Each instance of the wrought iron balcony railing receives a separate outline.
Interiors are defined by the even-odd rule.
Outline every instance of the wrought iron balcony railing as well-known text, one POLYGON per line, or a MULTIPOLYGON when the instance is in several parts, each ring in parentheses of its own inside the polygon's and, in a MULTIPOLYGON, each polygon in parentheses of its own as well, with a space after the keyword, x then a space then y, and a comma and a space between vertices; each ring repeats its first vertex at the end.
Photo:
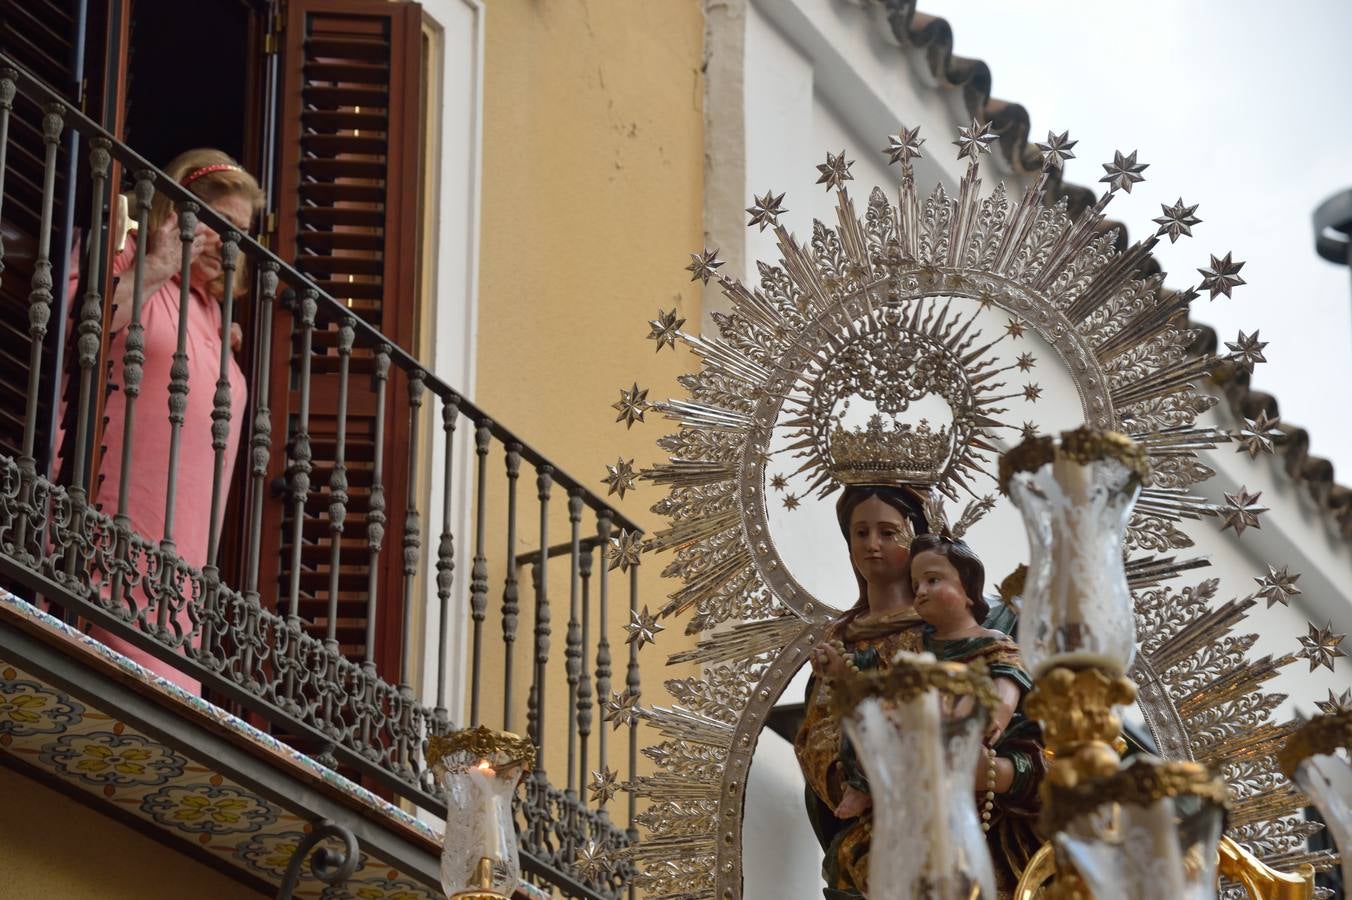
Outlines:
MULTIPOLYGON (((634 839, 632 801, 626 832, 585 795, 589 770, 637 766, 636 724, 623 701, 641 689, 633 647, 620 686, 606 635, 619 614, 637 608, 637 571, 610 587, 611 536, 638 527, 431 372, 410 353, 69 105, 56 92, 0 54, 0 222, 7 223, 10 257, 0 244, 0 279, 28 270, 27 348, 6 347, 11 358, 28 364, 22 434, 5 439, 18 453, 0 455, 0 574, 19 590, 152 656, 160 668, 200 683, 214 702, 231 706, 347 775, 444 817, 424 753, 428 736, 460 725, 527 726, 541 759, 517 807, 525 870, 570 896, 606 899, 620 893, 623 873, 578 863, 598 849, 608 854, 634 839), (126 422, 116 491, 94 472, 105 366, 109 227, 122 188, 128 189, 142 259, 152 196, 166 195, 177 210, 186 273, 196 222, 219 234, 225 279, 223 322, 232 320, 234 280, 252 277, 257 324, 244 351, 258 361, 245 408, 232 407, 227 352, 221 352, 218 382, 190 384, 185 365, 175 365, 167 396, 148 396, 140 383, 146 352, 136 303, 120 368, 126 422), (211 469, 210 538, 205 565, 194 569, 175 552, 173 513, 176 485, 189 466, 211 469), (65 321, 61 269, 58 213, 77 199, 84 210, 83 294, 65 321), (166 410, 172 464, 166 472, 137 469, 134 408, 146 403, 166 410), (293 341, 288 376, 301 401, 288 420, 285 444, 273 434, 267 381, 275 340, 293 341), (182 400, 190 391, 213 391, 212 459, 181 458, 182 400), (163 479, 167 514, 163 535, 136 534, 125 509, 130 484, 140 479, 163 479), (376 403, 369 447, 353 454, 342 419, 356 372, 367 376, 376 403), (277 584, 260 583, 260 550, 267 503, 286 507, 274 520, 291 533, 277 584), (447 693, 465 682, 450 636, 454 618, 468 617, 467 722, 451 722, 447 693), (51 358, 71 357, 66 405, 76 412, 62 450, 44 439, 61 404, 51 358), (222 521, 227 502, 242 509, 236 585, 227 584, 222 521), (223 453, 231 419, 244 417, 247 452, 233 496, 223 453), (433 702, 420 700, 412 685, 423 646, 416 635, 420 621, 436 632, 435 670, 423 675, 433 702), (327 483, 319 484, 310 416, 322 411, 339 419, 327 442, 327 483), (381 462, 391 453, 408 454, 407 495, 386 498, 381 462), (428 572, 438 608, 420 620, 424 529, 440 531, 428 572), (551 653, 553 592, 568 594, 564 658, 551 653), (538 519, 526 525, 519 516, 518 483, 533 472, 538 519), (344 640, 341 631, 354 594, 365 602, 362 639, 344 640), (350 478, 368 478, 369 504, 361 517, 348 516, 350 478), (412 474, 425 470, 439 496, 440 522, 424 524, 427 488, 412 474), (610 755, 603 722, 608 709, 611 722, 629 727, 627 746, 610 755), (392 671, 380 671, 377 643, 388 632, 398 635, 392 671), (469 453, 470 497, 455 497, 457 454, 469 453), (29 245, 18 245, 12 223, 28 212, 36 219, 29 245), (563 788, 547 779, 544 760, 567 758, 563 788), (316 397, 310 389, 320 367, 338 386, 316 397), (534 603, 519 594, 522 565, 529 567, 534 603), (550 722, 566 692, 566 733, 550 722), (387 546, 386 526, 401 521, 399 546, 387 546), (278 498, 268 472, 285 472, 285 493, 278 498), (502 669, 484 672, 485 652, 501 655, 502 669), (387 409, 407 409, 407 421, 386 423, 387 409), (525 717, 516 709, 524 682, 530 684, 525 717), (545 748, 546 738, 565 733, 567 748, 545 748), (454 534, 457 514, 469 522, 470 534, 454 534), (419 426, 439 407, 439 428, 419 426), (316 555, 315 528, 330 538, 316 555), (95 491, 117 512, 96 508, 95 491), (55 476, 58 450, 68 462, 55 476), (353 591, 351 572, 366 576, 353 591), (404 391, 406 404, 386 403, 404 391)), ((126 272, 142 294, 143 265, 126 272)), ((174 362, 186 354, 181 328, 174 362)), ((177 287, 185 311, 190 291, 177 287)))

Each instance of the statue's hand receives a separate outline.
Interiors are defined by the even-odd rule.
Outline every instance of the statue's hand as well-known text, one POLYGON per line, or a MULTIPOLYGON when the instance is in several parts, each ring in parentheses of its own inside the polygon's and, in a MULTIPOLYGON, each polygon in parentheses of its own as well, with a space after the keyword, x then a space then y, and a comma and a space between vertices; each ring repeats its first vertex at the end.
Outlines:
POLYGON ((835 642, 824 642, 817 645, 811 653, 810 659, 814 673, 821 677, 834 678, 843 676, 848 670, 839 645, 835 642))
POLYGON ((834 811, 834 815, 840 819, 847 819, 856 818, 872 807, 871 795, 846 784, 843 791, 842 799, 834 811))

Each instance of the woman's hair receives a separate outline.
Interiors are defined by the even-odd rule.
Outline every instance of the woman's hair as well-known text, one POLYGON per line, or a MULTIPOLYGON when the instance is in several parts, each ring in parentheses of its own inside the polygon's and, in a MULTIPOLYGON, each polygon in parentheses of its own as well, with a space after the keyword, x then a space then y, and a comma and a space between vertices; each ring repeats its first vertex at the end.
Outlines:
POLYGON ((910 558, 907 564, 907 577, 910 578, 910 568, 918 554, 929 552, 945 557, 958 573, 964 591, 971 604, 972 615, 978 624, 983 623, 989 614, 990 608, 983 595, 984 585, 984 566, 970 546, 961 540, 933 533, 919 534, 910 544, 910 558))
MULTIPOLYGON (((903 515, 910 523, 916 534, 928 533, 929 527, 924 515, 922 502, 912 489, 902 486, 851 486, 844 489, 836 505, 836 513, 841 532, 849 545, 851 517, 856 508, 869 499, 876 498, 903 515)), ((846 614, 842 621, 847 621, 867 610, 867 583, 851 559, 851 563, 859 588, 859 597, 856 603, 846 614)))
MULTIPOLYGON (((256 179, 225 152, 210 148, 198 148, 182 152, 165 166, 165 174, 209 206, 228 196, 240 196, 247 200, 254 216, 263 211, 265 196, 256 179)), ((176 202, 163 192, 157 192, 152 200, 148 224, 150 234, 154 234, 175 212, 176 202)), ((248 281, 242 256, 235 278, 235 292, 237 296, 248 289, 248 281)), ((223 284, 212 285, 218 297, 223 291, 223 284)))

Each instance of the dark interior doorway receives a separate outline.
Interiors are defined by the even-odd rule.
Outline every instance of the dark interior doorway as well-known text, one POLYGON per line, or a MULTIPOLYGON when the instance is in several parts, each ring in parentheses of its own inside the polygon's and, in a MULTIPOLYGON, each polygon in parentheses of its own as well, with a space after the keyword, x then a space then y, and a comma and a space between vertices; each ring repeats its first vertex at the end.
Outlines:
POLYGON ((179 153, 197 147, 219 148, 248 166, 257 159, 256 65, 261 5, 242 0, 134 0, 127 88, 126 143, 160 168, 179 153))

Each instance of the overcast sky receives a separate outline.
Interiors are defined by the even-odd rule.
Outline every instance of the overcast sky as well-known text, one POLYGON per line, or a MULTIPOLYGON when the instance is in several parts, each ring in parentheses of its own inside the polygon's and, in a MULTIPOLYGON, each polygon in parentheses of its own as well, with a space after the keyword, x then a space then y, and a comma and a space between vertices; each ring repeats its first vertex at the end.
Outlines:
POLYGON ((1310 214, 1323 199, 1352 186, 1352 79, 1346 62, 1352 47, 1352 1, 1311 0, 1274 4, 1268 0, 1138 0, 1132 3, 1068 3, 1061 0, 921 0, 920 11, 946 18, 953 27, 956 55, 983 59, 993 72, 992 96, 1026 106, 1035 140, 1067 128, 1079 142, 1067 174, 1072 183, 1095 186, 1114 150, 1138 150, 1147 180, 1109 206, 1109 215, 1127 224, 1133 240, 1144 236, 1165 202, 1200 203, 1194 237, 1157 251, 1172 288, 1196 283, 1209 255, 1233 251, 1248 284, 1210 304, 1205 295, 1192 306, 1193 319, 1215 327, 1224 341, 1257 328, 1270 344, 1252 384, 1278 397, 1284 422, 1309 429, 1313 452, 1334 461, 1338 483, 1352 486, 1352 273, 1315 255, 1310 214))

